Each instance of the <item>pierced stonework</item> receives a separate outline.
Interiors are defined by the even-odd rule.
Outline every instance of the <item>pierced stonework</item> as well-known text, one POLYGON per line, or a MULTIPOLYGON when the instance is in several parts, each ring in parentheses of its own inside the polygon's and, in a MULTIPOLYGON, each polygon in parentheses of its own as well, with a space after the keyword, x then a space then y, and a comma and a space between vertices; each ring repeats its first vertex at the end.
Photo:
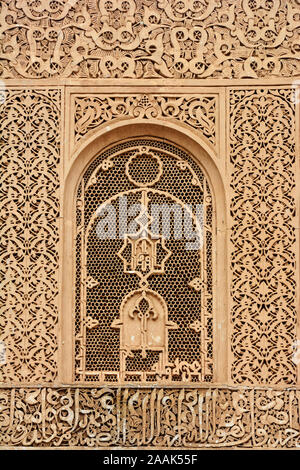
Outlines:
POLYGON ((232 198, 230 207, 232 217, 231 238, 232 249, 231 262, 233 277, 231 289, 233 330, 231 347, 234 355, 232 366, 232 377, 235 383, 252 384, 296 384, 296 365, 293 359, 293 345, 296 339, 296 288, 295 269, 296 257, 295 218, 296 205, 295 200, 295 108, 294 89, 280 89, 230 90, 230 149, 232 198))
POLYGON ((1 106, 0 132, 1 136, 1 187, 0 191, 1 205, 1 275, 3 284, 1 290, 1 332, 0 339, 5 343, 6 353, 6 363, 0 367, 0 381, 13 382, 51 382, 57 377, 57 363, 56 359, 57 343, 58 291, 59 189, 60 147, 60 90, 50 89, 11 89, 4 92, 5 100, 1 106))

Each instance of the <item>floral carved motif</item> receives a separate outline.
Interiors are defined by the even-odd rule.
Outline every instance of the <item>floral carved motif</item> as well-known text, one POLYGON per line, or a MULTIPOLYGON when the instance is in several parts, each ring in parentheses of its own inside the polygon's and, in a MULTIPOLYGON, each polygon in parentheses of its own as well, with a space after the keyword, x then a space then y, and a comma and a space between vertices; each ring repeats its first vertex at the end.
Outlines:
POLYGON ((205 95, 196 97, 192 96, 171 96, 165 97, 158 95, 154 96, 150 95, 126 96, 112 96, 91 95, 87 96, 75 96, 75 127, 74 131, 75 135, 75 142, 77 142, 90 131, 113 119, 125 117, 138 118, 160 118, 175 119, 188 125, 200 132, 211 144, 216 145, 216 129, 217 97, 213 95, 205 95))
POLYGON ((56 89, 11 89, 3 92, 0 127, 1 141, 1 188, 0 192, 1 208, 1 295, 0 338, 5 346, 5 356, 0 369, 0 381, 32 382, 39 381, 52 381, 56 378, 57 320, 57 301, 58 287, 57 282, 58 260, 59 175, 60 145, 60 91, 56 89))
POLYGON ((101 448, 119 446, 125 447, 182 448, 299 448, 300 444, 299 414, 300 406, 300 392, 295 390, 232 389, 223 387, 210 389, 198 388, 90 388, 80 387, 76 388, 0 388, 0 404, 2 411, 2 418, 0 424, 0 446, 60 447, 88 447, 101 448))
POLYGON ((256 90, 232 90, 230 96, 230 117, 231 185, 232 189, 231 210, 232 221, 231 234, 232 251, 231 264, 233 276, 231 292, 233 305, 232 310, 233 333, 232 338, 232 349, 234 356, 232 367, 232 377, 235 383, 254 384, 293 384, 296 380, 296 366, 292 358, 296 335, 296 313, 295 296, 296 292, 295 267, 296 258, 295 221, 295 120, 294 89, 258 89, 256 90))
POLYGON ((79 0, 36 1, 26 0, 5 0, 1 2, 0 25, 1 43, 0 56, 2 77, 43 78, 57 76, 71 77, 164 78, 254 78, 268 76, 299 76, 299 17, 300 9, 299 0, 222 0, 177 1, 161 0, 148 1, 134 0, 119 1, 79 0))

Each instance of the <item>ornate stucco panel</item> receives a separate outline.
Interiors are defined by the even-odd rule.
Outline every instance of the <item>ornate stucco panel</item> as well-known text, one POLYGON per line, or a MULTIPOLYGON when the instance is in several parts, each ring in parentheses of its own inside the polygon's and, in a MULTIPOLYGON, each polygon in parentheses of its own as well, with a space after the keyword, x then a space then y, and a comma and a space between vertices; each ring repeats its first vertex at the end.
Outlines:
POLYGON ((107 93, 77 93, 70 91, 70 107, 74 110, 72 127, 70 136, 72 145, 77 145, 85 137, 90 135, 102 125, 108 124, 117 119, 145 119, 145 125, 148 119, 161 119, 168 122, 172 121, 180 123, 190 128, 205 140, 216 150, 219 143, 219 95, 216 93, 205 93, 197 95, 185 94, 178 95, 170 94, 139 94, 133 93, 124 97, 120 94, 108 96, 107 93))
POLYGON ((59 260, 58 256, 60 199, 59 190, 61 139, 60 121, 61 117, 61 90, 56 88, 32 89, 11 88, 2 92, 0 129, 1 135, 0 157, 1 173, 1 282, 1 341, 5 355, 0 368, 0 382, 53 382, 57 375, 57 355, 58 339, 57 335, 58 305, 58 276, 59 260))
POLYGON ((0 389, 0 401, 3 417, 0 423, 0 444, 8 446, 32 446, 41 448, 54 447, 75 448, 85 447, 98 449, 112 447, 161 449, 242 448, 266 448, 270 449, 299 448, 300 444, 299 421, 299 390, 283 390, 215 388, 116 388, 60 387, 49 388, 0 389))
POLYGON ((300 400, 299 259, 300 27, 300 0, 2 0, 0 6, 0 276, 0 445, 12 447, 225 448, 300 448, 300 400), (205 248, 188 256, 160 233, 155 238, 146 223, 138 240, 129 231, 121 241, 99 242, 95 234, 99 204, 108 202, 115 206, 119 194, 144 203, 147 224, 151 217, 148 201, 204 202, 205 248))
POLYGON ((157 0, 150 2, 135 0, 105 2, 95 0, 49 1, 32 2, 28 0, 4 0, 1 5, 0 30, 3 38, 0 52, 1 66, 1 75, 5 78, 21 77, 26 78, 68 77, 91 78, 209 78, 249 78, 282 76, 289 77, 299 75, 299 16, 300 6, 298 0, 255 1, 245 0, 203 0, 199 1, 183 0, 179 1, 157 0))
POLYGON ((231 230, 231 258, 232 280, 231 291, 232 313, 232 349, 233 353, 232 376, 234 382, 248 384, 296 384, 296 364, 293 357, 296 340, 297 315, 296 310, 296 204, 295 103, 295 90, 287 88, 258 88, 256 89, 234 89, 230 91, 230 129, 231 197, 230 210, 232 219, 231 230))

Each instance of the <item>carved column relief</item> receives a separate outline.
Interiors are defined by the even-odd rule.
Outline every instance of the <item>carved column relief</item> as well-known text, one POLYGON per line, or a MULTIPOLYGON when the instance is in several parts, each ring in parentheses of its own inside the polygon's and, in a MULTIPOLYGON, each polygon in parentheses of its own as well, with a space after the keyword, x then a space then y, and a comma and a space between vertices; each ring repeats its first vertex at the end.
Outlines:
POLYGON ((296 338, 296 265, 295 214, 296 210, 295 195, 295 89, 266 89, 230 90, 230 151, 232 196, 230 209, 232 218, 231 237, 232 252, 231 256, 232 282, 231 290, 232 302, 232 349, 233 353, 232 376, 234 382, 248 384, 296 384, 296 366, 292 359, 293 348, 296 338))
POLYGON ((175 0, 156 0, 149 2, 137 0, 116 1, 88 0, 57 1, 3 0, 1 4, 0 21, 0 32, 2 39, 0 51, 1 75, 5 78, 21 77, 26 78, 70 77, 91 78, 251 78, 277 76, 296 76, 300 74, 299 57, 299 0, 221 0, 175 0))
POLYGON ((50 382, 55 379, 57 372, 56 354, 57 346, 57 302, 58 288, 57 281, 58 263, 59 171, 60 149, 60 91, 56 89, 10 89, 2 92, 0 129, 1 199, 1 297, 0 336, 5 352, 0 369, 0 381, 13 382, 50 382))
POLYGON ((0 389, 0 404, 2 412, 2 418, 0 422, 0 445, 15 446, 52 447, 83 447, 104 448, 117 446, 137 448, 255 448, 284 449, 300 447, 300 431, 299 427, 300 393, 296 390, 231 389, 226 387, 216 388, 144 388, 140 387, 120 388, 71 388, 56 388, 0 389))

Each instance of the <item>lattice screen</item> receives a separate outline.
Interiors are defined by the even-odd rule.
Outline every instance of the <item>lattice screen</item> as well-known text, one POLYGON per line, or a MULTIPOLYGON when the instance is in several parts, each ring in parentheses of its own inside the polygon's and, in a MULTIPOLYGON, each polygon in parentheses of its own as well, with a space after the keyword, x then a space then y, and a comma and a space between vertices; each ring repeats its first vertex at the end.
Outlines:
POLYGON ((211 193, 208 182, 200 168, 185 151, 164 141, 146 137, 121 143, 106 150, 94 160, 85 172, 78 187, 76 207, 76 214, 75 374, 75 381, 102 382, 211 382, 213 377, 213 336, 212 313, 213 307, 212 257, 214 214, 211 193), (188 207, 191 223, 187 233, 183 223, 181 237, 171 210, 169 219, 160 217, 154 234, 152 208, 160 206, 165 216, 170 207, 182 208, 181 215, 188 207), (108 202, 115 217, 117 233, 108 232, 105 239, 99 237, 99 221, 104 221, 103 213, 108 214, 108 202), (119 238, 120 228, 124 222, 125 198, 128 212, 128 227, 135 222, 138 228, 138 236, 131 235, 129 227, 119 238), (193 240, 193 233, 199 244, 197 249, 187 249, 188 238, 193 240), (197 203, 202 209, 202 224, 194 217, 197 203), (142 204, 142 210, 130 215, 131 204, 142 204), (165 236, 163 220, 170 220, 170 234, 165 236), (101 215, 101 207, 106 209, 101 215))

